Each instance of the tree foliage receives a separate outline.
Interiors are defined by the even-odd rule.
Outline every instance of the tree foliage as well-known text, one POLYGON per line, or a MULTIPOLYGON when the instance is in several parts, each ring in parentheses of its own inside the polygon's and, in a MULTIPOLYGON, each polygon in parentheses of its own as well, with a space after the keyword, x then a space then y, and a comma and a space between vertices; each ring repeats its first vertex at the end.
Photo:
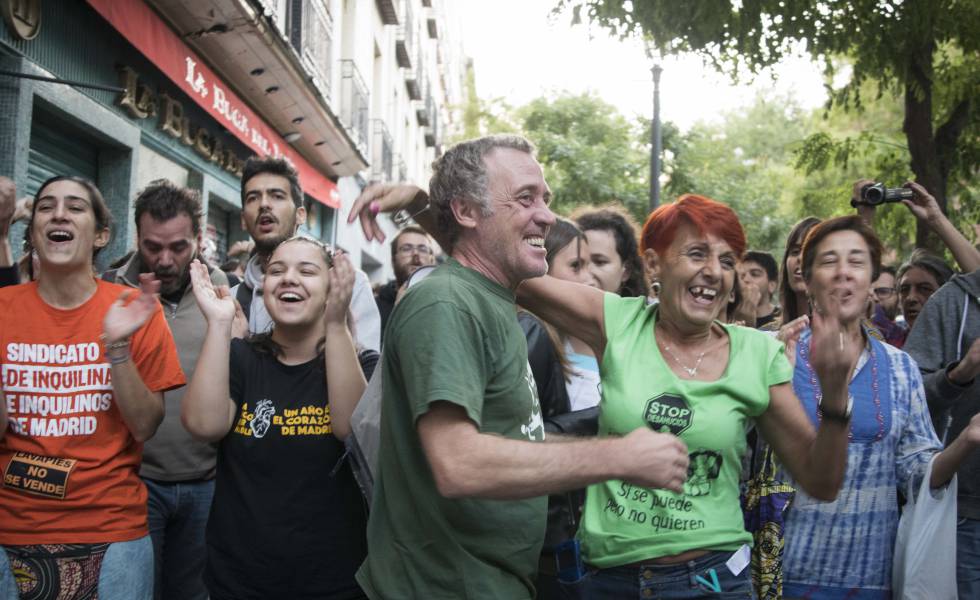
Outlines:
MULTIPOLYGON (((557 0, 557 11, 571 11, 575 20, 586 18, 622 35, 642 34, 664 53, 696 52, 716 68, 735 77, 754 74, 801 50, 823 64, 829 77, 836 72, 836 60, 845 56, 852 73, 848 84, 832 92, 831 103, 846 108, 860 107, 864 100, 861 95, 865 81, 876 81, 878 92, 902 97, 902 129, 907 141, 909 165, 917 180, 932 192, 945 210, 948 179, 974 176, 980 164, 980 108, 974 97, 980 86, 980 3, 975 0, 821 0, 812 3, 795 0, 688 0, 679 11, 677 3, 664 0, 557 0)), ((917 244, 929 245, 925 228, 918 229, 917 244)))
POLYGON ((471 94, 469 102, 472 106, 463 111, 471 118, 464 121, 464 136, 469 137, 494 133, 520 133, 534 143, 548 183, 552 190, 554 211, 568 215, 575 207, 586 204, 597 205, 619 201, 638 219, 645 219, 648 194, 649 145, 648 124, 643 121, 631 121, 593 93, 573 94, 561 92, 538 98, 521 107, 513 108, 500 99, 480 100, 471 94))

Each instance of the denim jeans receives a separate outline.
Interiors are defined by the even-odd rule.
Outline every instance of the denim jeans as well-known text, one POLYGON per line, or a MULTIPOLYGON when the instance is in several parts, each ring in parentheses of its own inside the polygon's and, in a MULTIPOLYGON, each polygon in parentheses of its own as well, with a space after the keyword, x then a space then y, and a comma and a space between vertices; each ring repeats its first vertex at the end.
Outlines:
POLYGON ((205 531, 214 492, 214 480, 171 483, 144 479, 148 492, 148 513, 149 527, 154 549, 154 600, 206 600, 208 596, 203 580, 206 557, 205 531))
MULTIPOLYGON (((151 600, 153 581, 152 577, 153 549, 149 535, 135 540, 110 544, 103 558, 98 583, 98 599, 103 600, 151 600)), ((0 600, 18 600, 19 595, 6 552, 0 549, 0 600)))
POLYGON ((980 520, 963 518, 957 522, 957 573, 958 595, 959 599, 980 598, 980 520))
POLYGON ((651 564, 639 566, 627 566, 604 569, 590 569, 581 581, 571 584, 562 584, 569 600, 584 600, 614 598, 645 600, 683 600, 703 598, 740 599, 755 599, 748 565, 738 576, 732 574, 724 563, 731 557, 732 552, 712 552, 706 555, 685 563, 670 565, 651 564))

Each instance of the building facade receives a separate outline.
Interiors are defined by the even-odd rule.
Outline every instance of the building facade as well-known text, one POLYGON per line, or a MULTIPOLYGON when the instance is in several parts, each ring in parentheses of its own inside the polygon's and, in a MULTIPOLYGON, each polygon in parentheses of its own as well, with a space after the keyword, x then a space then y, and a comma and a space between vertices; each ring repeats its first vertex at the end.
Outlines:
MULTIPOLYGON (((424 182, 462 103, 464 62, 458 31, 446 0, 0 0, 3 22, 0 26, 0 173, 14 178, 20 195, 35 193, 40 182, 55 174, 77 174, 93 179, 103 192, 115 217, 111 246, 103 255, 106 262, 133 248, 132 200, 149 181, 164 177, 202 192, 209 232, 220 259, 233 242, 247 237, 240 224, 240 175, 243 161, 253 154, 287 156, 299 170, 309 214, 305 232, 342 248, 378 283, 391 277, 389 249, 364 240, 358 227, 345 225, 347 210, 368 182, 424 182)), ((24 228, 14 229, 15 246, 24 228)))

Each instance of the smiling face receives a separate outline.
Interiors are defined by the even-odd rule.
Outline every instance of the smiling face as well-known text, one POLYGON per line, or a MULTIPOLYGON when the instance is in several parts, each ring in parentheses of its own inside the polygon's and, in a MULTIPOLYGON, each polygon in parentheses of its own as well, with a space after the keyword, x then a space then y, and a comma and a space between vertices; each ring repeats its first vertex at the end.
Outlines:
POLYGON ((594 229, 585 231, 590 251, 590 270, 602 290, 611 292, 618 293, 629 275, 625 266, 616 249, 616 238, 612 230, 600 229, 594 229))
POLYGON ((544 275, 548 269, 544 240, 556 218, 548 207, 551 199, 550 190, 545 182, 541 166, 530 154, 510 148, 497 147, 484 157, 488 183, 487 189, 492 215, 484 215, 474 206, 468 207, 473 219, 465 224, 486 275, 506 287, 513 288, 523 280, 544 275))
POLYGON ((841 230, 829 234, 820 241, 814 250, 814 259, 807 286, 817 310, 833 302, 839 305, 841 323, 848 324, 860 320, 865 314, 870 296, 873 266, 870 249, 867 242, 858 232, 850 230, 841 230))
POLYGON ((323 256, 323 251, 315 243, 303 241, 289 241, 278 246, 271 256, 266 271, 263 284, 263 298, 269 314, 277 327, 314 326, 322 321, 328 289, 328 266, 323 256))
POLYGON ((589 269, 590 265, 589 255, 590 251, 588 242, 577 237, 555 254, 549 266, 548 274, 559 279, 570 281, 598 288, 599 284, 589 269))
POLYGON ((645 251, 648 262, 652 264, 661 285, 659 298, 663 318, 668 319, 676 326, 689 331, 706 330, 724 311, 734 284, 736 273, 737 256, 729 243, 714 233, 700 234, 693 225, 685 222, 679 227, 671 244, 660 255, 650 248, 645 251))
POLYGON ((805 294, 807 290, 806 283, 802 274, 802 239, 789 247, 785 259, 785 272, 788 279, 791 290, 797 294, 805 294))
POLYGON ((144 268, 152 272, 161 283, 160 294, 166 295, 182 289, 189 280, 189 264, 197 255, 198 241, 193 231, 193 222, 191 216, 186 213, 179 213, 172 219, 159 221, 147 212, 140 216, 138 239, 138 250, 144 268))
POLYGON ((296 206, 291 196, 289 180, 283 176, 270 173, 261 173, 249 179, 244 186, 244 201, 241 217, 241 225, 250 235, 255 242, 258 252, 265 254, 271 253, 277 246, 295 233, 297 226, 305 222, 306 213, 305 208, 296 206))
POLYGON ((929 297, 940 287, 937 278, 929 271, 920 267, 910 267, 903 273, 898 285, 898 295, 903 315, 910 328, 914 323, 929 297))
POLYGON ((68 180, 58 180, 41 189, 35 202, 31 226, 31 242, 37 253, 42 273, 60 270, 86 269, 91 270, 95 249, 104 247, 109 242, 109 229, 98 227, 91 197, 87 189, 79 183, 68 180))

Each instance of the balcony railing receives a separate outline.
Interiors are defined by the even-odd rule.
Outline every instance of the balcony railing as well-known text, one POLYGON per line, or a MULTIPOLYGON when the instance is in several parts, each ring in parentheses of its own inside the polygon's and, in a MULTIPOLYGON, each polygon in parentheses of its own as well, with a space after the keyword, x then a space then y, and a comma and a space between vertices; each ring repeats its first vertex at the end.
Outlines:
POLYGON ((369 133, 369 92, 353 60, 345 59, 341 61, 341 119, 357 146, 362 152, 366 150, 369 133))
POLYGON ((398 12, 394 0, 375 0, 376 5, 382 21, 383 25, 399 25, 398 12))
POLYGON ((396 60, 399 67, 406 68, 412 68, 412 60, 415 49, 415 25, 410 6, 409 0, 402 0, 402 21, 397 30, 396 35, 396 60))
POLYGON ((423 134, 426 146, 429 147, 436 147, 441 144, 441 141, 439 127, 439 114, 433 110, 430 116, 431 120, 431 124, 428 126, 423 128, 423 134))
POLYGON ((314 84, 326 98, 330 99, 330 71, 332 63, 332 48, 333 26, 331 17, 324 4, 318 0, 292 0, 290 11, 290 41, 301 57, 303 64, 308 70, 314 84))
POLYGON ((397 182, 402 183, 407 182, 408 176, 407 166, 405 161, 400 154, 396 154, 394 161, 395 166, 397 175, 397 182))
POLYGON ((376 182, 387 183, 392 181, 393 155, 393 144, 391 136, 383 120, 375 118, 372 122, 373 135, 372 152, 372 180, 376 182))

